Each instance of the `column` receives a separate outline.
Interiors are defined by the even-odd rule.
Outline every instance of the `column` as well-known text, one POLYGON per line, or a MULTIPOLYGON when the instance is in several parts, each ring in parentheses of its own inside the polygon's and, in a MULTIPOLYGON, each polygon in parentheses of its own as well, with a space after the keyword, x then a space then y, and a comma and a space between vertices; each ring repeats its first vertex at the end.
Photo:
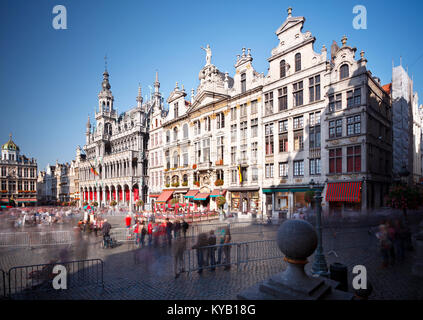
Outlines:
POLYGON ((133 194, 132 187, 130 187, 129 192, 130 196, 130 200, 129 202, 130 210, 128 211, 132 212, 133 206, 133 194))
POLYGON ((101 204, 100 197, 100 191, 98 187, 97 192, 97 201, 100 207, 101 204))
POLYGON ((288 195, 288 214, 287 218, 292 218, 293 211, 294 207, 294 194, 293 192, 289 192, 288 195))

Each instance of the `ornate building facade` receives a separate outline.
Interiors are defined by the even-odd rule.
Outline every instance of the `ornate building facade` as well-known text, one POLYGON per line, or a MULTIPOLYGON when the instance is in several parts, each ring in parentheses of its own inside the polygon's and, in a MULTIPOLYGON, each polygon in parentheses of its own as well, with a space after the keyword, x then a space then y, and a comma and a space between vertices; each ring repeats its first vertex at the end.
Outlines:
POLYGON ((70 172, 71 165, 68 163, 59 164, 57 160, 54 166, 48 164, 45 171, 40 171, 37 180, 37 188, 38 192, 37 195, 39 204, 55 204, 58 202, 62 203, 71 201, 70 192, 70 180, 71 170, 70 172))
POLYGON ((356 49, 347 45, 347 38, 343 36, 341 48, 334 41, 329 58, 325 45, 319 54, 313 50, 315 39, 310 32, 302 32, 305 17, 292 17, 292 9, 288 8, 288 18, 277 30, 278 46, 272 50, 267 75, 257 73, 253 68, 250 49, 237 56, 234 78, 221 72, 211 62, 211 48, 207 46, 206 64, 199 74, 200 83, 196 92, 191 91, 191 101, 187 101, 185 90, 177 85, 168 98, 169 112, 162 125, 163 143, 163 160, 154 168, 158 172, 161 163, 164 172, 163 191, 157 198, 157 203, 165 203, 174 198, 212 209, 216 208, 213 198, 220 194, 225 196, 230 210, 244 214, 261 211, 275 218, 282 214, 291 215, 298 207, 307 206, 305 195, 312 179, 323 191, 323 208, 331 212, 357 211, 380 207, 392 178, 392 115, 390 96, 367 68, 367 61, 362 50, 356 61, 356 49))
POLYGON ((5 205, 5 204, 21 206, 35 205, 37 201, 37 161, 33 158, 28 158, 24 155, 20 155, 20 148, 12 141, 12 134, 6 143, 2 145, 1 151, 0 168, 0 203, 5 205))
POLYGON ((98 96, 98 110, 95 114, 95 125, 92 126, 89 117, 86 128, 86 142, 83 148, 86 156, 79 162, 79 181, 80 203, 96 201, 100 206, 109 205, 112 200, 116 201, 118 206, 132 209, 138 200, 146 200, 148 191, 147 174, 147 152, 149 112, 155 101, 143 102, 140 89, 136 100, 138 105, 119 115, 114 107, 114 99, 109 81, 109 76, 107 69, 103 74, 102 88, 98 96))

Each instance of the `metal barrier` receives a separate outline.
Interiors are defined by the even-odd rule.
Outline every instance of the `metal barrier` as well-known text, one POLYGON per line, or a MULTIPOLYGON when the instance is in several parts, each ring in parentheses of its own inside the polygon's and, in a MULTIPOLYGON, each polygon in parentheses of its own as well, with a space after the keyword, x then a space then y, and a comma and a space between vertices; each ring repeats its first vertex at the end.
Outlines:
POLYGON ((222 230, 228 227, 232 235, 236 234, 257 233, 261 234, 265 232, 274 231, 277 230, 269 230, 268 226, 262 224, 258 224, 250 222, 236 222, 226 223, 222 222, 222 223, 207 224, 203 224, 191 225, 189 229, 187 235, 192 236, 197 236, 201 233, 206 232, 207 234, 210 230, 214 230, 216 234, 222 230))
POLYGON ((131 230, 133 229, 125 228, 112 228, 110 232, 110 236, 115 240, 118 242, 126 242, 135 241, 136 238, 135 233, 131 230))
POLYGON ((71 244, 74 240, 74 233, 71 231, 52 231, 40 232, 26 232, 4 233, 0 233, 0 247, 18 247, 39 246, 52 245, 71 244))
POLYGON ((19 246, 17 247, 28 246, 29 244, 29 234, 26 232, 15 232, 13 233, 0 233, 0 247, 19 246))
POLYGON ((59 273, 53 273, 53 268, 57 265, 65 266, 66 272, 66 290, 76 289, 85 286, 100 286, 104 289, 103 266, 104 262, 100 259, 85 260, 64 262, 58 262, 46 264, 23 266, 14 267, 9 270, 8 275, 8 294, 9 298, 28 298, 36 294, 54 292, 57 290, 53 288, 53 280, 59 273))
POLYGON ((284 256, 277 245, 276 240, 260 240, 256 241, 222 244, 218 245, 202 247, 198 249, 193 249, 185 251, 183 257, 184 271, 190 273, 194 271, 222 266, 228 267, 235 264, 238 268, 242 264, 248 264, 248 262, 269 260, 270 259, 282 259, 284 256), (213 265, 211 259, 213 254, 215 263, 213 265))
POLYGON ((4 270, 0 269, 0 296, 6 298, 6 272, 5 274, 4 270))

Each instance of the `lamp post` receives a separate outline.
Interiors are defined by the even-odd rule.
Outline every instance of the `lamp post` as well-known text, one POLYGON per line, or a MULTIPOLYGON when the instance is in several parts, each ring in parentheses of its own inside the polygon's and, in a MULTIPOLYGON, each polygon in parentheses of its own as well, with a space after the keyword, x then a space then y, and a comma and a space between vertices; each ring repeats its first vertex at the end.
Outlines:
MULTIPOLYGON (((316 205, 316 225, 318 241, 317 248, 315 254, 314 261, 312 267, 312 274, 320 276, 326 276, 329 274, 325 257, 323 252, 322 237, 321 214, 321 203, 322 199, 321 192, 321 187, 316 185, 315 193, 315 197, 314 197, 316 205)), ((316 184, 312 178, 310 184, 310 189, 313 189, 316 184)))

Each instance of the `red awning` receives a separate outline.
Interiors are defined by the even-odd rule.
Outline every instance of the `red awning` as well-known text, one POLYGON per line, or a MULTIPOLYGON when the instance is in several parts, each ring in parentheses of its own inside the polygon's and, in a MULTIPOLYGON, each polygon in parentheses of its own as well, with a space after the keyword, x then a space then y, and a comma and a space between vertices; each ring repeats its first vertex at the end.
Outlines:
POLYGON ((326 196, 326 201, 339 202, 360 202, 361 186, 361 182, 339 182, 337 183, 328 183, 327 187, 326 196))
POLYGON ((188 198, 194 198, 195 196, 199 191, 200 190, 189 190, 185 196, 183 197, 188 198))
POLYGON ((160 196, 160 194, 150 194, 149 197, 152 198, 156 198, 160 196))
POLYGON ((163 191, 157 199, 156 202, 167 202, 172 195, 174 191, 172 190, 165 190, 167 191, 163 191))
POLYGON ((196 201, 196 200, 199 201, 205 200, 211 195, 208 193, 197 193, 193 200, 196 201))
POLYGON ((223 196, 225 195, 227 190, 225 189, 224 191, 223 189, 221 193, 220 190, 221 189, 214 189, 210 195, 210 197, 216 197, 223 196))

